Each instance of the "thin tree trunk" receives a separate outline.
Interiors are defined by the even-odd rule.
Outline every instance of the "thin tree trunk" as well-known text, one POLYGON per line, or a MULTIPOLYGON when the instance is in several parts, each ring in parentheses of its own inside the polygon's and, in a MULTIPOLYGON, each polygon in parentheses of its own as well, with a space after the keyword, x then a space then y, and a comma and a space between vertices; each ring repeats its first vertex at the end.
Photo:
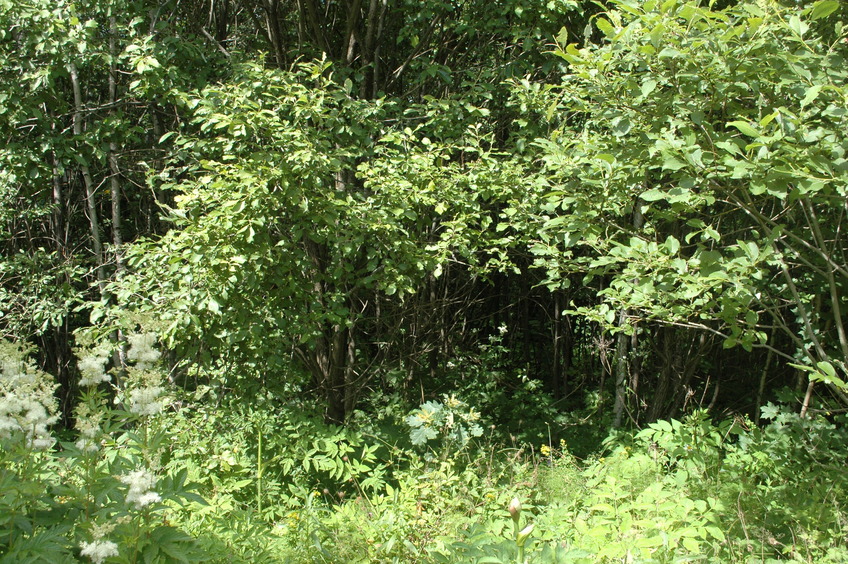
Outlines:
MULTIPOLYGON (((120 275, 124 268, 122 245, 123 241, 121 231, 121 199, 122 193, 120 179, 120 172, 117 157, 117 144, 113 138, 109 143, 108 161, 110 169, 110 182, 112 229, 112 242, 114 249, 117 270, 120 275)), ((110 15, 110 29, 109 46, 111 58, 109 77, 109 105, 114 113, 117 97, 117 68, 116 64, 117 52, 115 38, 117 34, 117 27, 115 15, 110 15)))
MULTIPOLYGON (((356 340, 352 330, 347 330, 347 342, 344 372, 344 417, 351 413, 355 407, 359 390, 358 387, 357 375, 355 371, 356 351, 356 340)), ((353 306, 350 310, 353 311, 353 306)))
MULTIPOLYGON (((360 15, 361 0, 353 0, 348 10, 346 26, 344 38, 345 44, 342 50, 346 64, 350 65, 353 61, 355 57, 356 32, 356 28, 360 15)), ((374 0, 371 1, 373 5, 374 0)))
POLYGON ((802 405, 800 413, 800 418, 806 418, 811 402, 812 395, 814 387, 814 381, 812 378, 808 378, 808 383, 802 405))
POLYGON ((574 333, 574 329, 572 325, 572 318, 568 316, 563 316, 565 317, 563 325, 564 329, 563 362, 562 375, 561 392, 560 397, 565 397, 571 392, 570 388, 572 384, 570 380, 574 359, 575 338, 574 333))
POLYGON ((380 40, 383 30, 385 16, 387 8, 387 0, 380 0, 381 5, 380 12, 377 22, 376 39, 371 57, 372 73, 372 89, 371 98, 376 99, 380 90, 380 79, 381 75, 380 54, 382 42, 380 40))
MULTIPOLYGON (((152 200, 147 198, 146 209, 146 219, 148 233, 159 233, 160 224, 158 218, 159 205, 165 204, 165 194, 158 183, 153 188, 152 200)), ((164 134, 164 130, 161 119, 159 115, 159 109, 155 103, 149 106, 153 132, 156 143, 164 134)), ((163 169, 163 159, 158 155, 153 159, 155 170, 160 171, 163 169)))
MULTIPOLYGON (((617 428, 621 426, 626 401, 628 368, 627 363, 628 341, 628 337, 624 332, 620 332, 616 338, 615 361, 615 398, 613 410, 613 427, 617 428)), ((626 310, 622 309, 619 314, 618 326, 621 327, 626 323, 627 318, 627 314, 626 310)))
MULTIPOLYGON (((616 353, 615 400, 613 414, 613 426, 616 428, 620 427, 627 401, 628 369, 628 353, 629 345, 635 346, 638 342, 634 327, 634 332, 630 340, 624 332, 620 332, 617 336, 616 345, 616 353)), ((638 197, 634 200, 632 216, 632 225, 635 231, 640 230, 643 224, 643 217, 641 208, 642 202, 638 197)), ((622 309, 619 314, 618 326, 622 327, 626 323, 628 314, 627 309, 622 309)))
POLYGON ((639 389, 641 370, 641 362, 637 353, 638 339, 638 330, 635 326, 630 341, 631 360, 630 373, 630 389, 633 400, 633 413, 637 423, 641 419, 639 416, 642 402, 639 397, 639 389))
POLYGON ((555 289, 554 294, 553 344, 553 365, 551 377, 551 392, 555 400, 561 398, 561 390, 560 386, 562 377, 562 349, 561 345, 562 335, 562 313, 561 308, 562 306, 561 291, 555 289))
MULTIPOLYGON (((122 275, 125 269, 123 255, 122 220, 121 206, 122 196, 122 189, 120 179, 120 171, 117 158, 117 144, 114 139, 110 139, 107 159, 110 169, 110 189, 111 203, 112 237, 117 275, 122 275)), ((118 54, 116 46, 117 28, 116 18, 113 13, 109 19, 110 28, 109 47, 111 58, 108 86, 110 111, 115 112, 117 97, 117 66, 116 62, 118 54)), ((113 353, 113 363, 117 371, 115 378, 116 384, 120 386, 125 375, 126 361, 126 350, 122 329, 117 329, 112 333, 112 338, 117 345, 113 353)))
POLYGON ((66 239, 65 232, 64 209, 61 171, 55 152, 51 152, 53 174, 52 178, 53 200, 53 209, 51 217, 51 231, 57 253, 63 258, 66 239))
POLYGON ((672 345, 673 329, 668 327, 662 327, 658 329, 658 334, 660 341, 657 352, 662 364, 659 373, 654 395, 648 410, 648 422, 654 422, 661 418, 664 414, 664 408, 670 387, 672 376, 673 368, 673 356, 672 345))
MULTIPOLYGON (((88 164, 84 159, 81 165, 81 171, 84 183, 86 205, 90 226, 90 232, 92 240, 92 248, 95 256, 98 285, 101 296, 105 294, 106 275, 102 247, 101 233, 95 200, 94 185, 88 164)), ((77 69, 73 62, 68 65, 74 99, 73 130, 76 137, 83 136, 83 106, 81 89, 77 69)))

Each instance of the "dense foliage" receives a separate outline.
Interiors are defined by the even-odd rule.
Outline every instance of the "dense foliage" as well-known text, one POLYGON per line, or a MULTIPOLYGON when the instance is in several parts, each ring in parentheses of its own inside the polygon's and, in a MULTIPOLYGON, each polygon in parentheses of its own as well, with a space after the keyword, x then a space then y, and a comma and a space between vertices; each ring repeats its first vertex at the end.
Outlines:
POLYGON ((0 351, 0 561, 499 562, 845 561, 848 515, 844 507, 848 376, 848 89, 847 7, 839 2, 718 1, 342 0, 107 0, 0 2, 0 351))

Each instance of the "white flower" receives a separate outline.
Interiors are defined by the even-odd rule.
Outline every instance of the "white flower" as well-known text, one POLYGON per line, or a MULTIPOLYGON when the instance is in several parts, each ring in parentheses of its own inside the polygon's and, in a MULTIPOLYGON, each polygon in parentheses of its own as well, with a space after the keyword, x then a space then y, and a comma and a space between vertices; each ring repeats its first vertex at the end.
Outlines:
POLYGON ((164 401, 160 399, 160 395, 165 391, 161 386, 152 386, 139 388, 130 391, 129 396, 129 412, 139 415, 153 415, 160 412, 164 406, 164 401))
POLYGON ((161 497, 158 493, 151 491, 143 493, 135 503, 136 508, 139 509, 148 505, 161 501, 161 497))
POLYGON ((100 448, 99 442, 86 437, 82 437, 75 442, 75 446, 83 453, 90 453, 97 452, 100 448))
POLYGON ((58 421, 57 410, 57 403, 54 391, 57 386, 49 375, 37 369, 32 362, 25 360, 25 351, 16 345, 0 340, 0 426, 0 440, 22 435, 28 447, 36 449, 46 449, 51 447, 54 441, 50 434, 48 427, 58 421))
POLYGON ((108 356, 101 354, 93 354, 82 358, 78 361, 77 366, 80 371, 82 376, 79 382, 79 386, 95 386, 102 382, 106 382, 110 380, 110 376, 105 371, 105 366, 108 361, 108 356))
POLYGON ((80 433, 81 436, 90 439, 97 438, 100 434, 101 430, 97 422, 91 417, 83 419, 78 419, 75 426, 80 433))
POLYGON ((121 477, 120 481, 130 487, 125 497, 127 503, 132 503, 137 510, 152 504, 161 501, 161 497, 153 489, 156 483, 156 479, 153 474, 143 469, 139 469, 121 477))
POLYGON ((159 359, 161 355, 154 347, 156 340, 156 335, 152 333, 145 333, 143 334, 132 334, 127 336, 127 340, 130 344, 130 348, 127 352, 127 359, 135 362, 137 367, 141 369, 147 368, 154 364, 159 359))
POLYGON ((109 541, 95 540, 95 542, 89 543, 83 541, 80 545, 81 549, 81 555, 89 557, 94 564, 102 564, 107 558, 119 555, 118 546, 113 542, 109 541))
POLYGON ((79 437, 75 444, 82 452, 90 453, 98 451, 100 447, 100 438, 102 434, 101 426, 104 416, 104 412, 103 405, 97 405, 90 403, 80 403, 75 410, 75 429, 79 432, 79 437))

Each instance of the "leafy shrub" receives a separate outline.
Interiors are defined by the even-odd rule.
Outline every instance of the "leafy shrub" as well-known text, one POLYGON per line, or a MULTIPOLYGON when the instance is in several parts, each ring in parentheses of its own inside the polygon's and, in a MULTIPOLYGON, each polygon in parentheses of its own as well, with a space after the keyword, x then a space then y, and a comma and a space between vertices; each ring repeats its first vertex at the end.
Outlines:
POLYGON ((835 418, 839 425, 820 416, 802 417, 787 408, 770 404, 762 409, 762 416, 770 422, 761 428, 752 426, 740 435, 738 442, 730 448, 721 468, 721 488, 726 498, 737 500, 736 515, 729 516, 727 528, 738 541, 738 553, 753 552, 818 562, 839 562, 848 556, 844 542, 848 537, 848 522, 843 501, 848 490, 848 473, 845 469, 845 461, 848 457, 848 435, 844 416, 835 418))

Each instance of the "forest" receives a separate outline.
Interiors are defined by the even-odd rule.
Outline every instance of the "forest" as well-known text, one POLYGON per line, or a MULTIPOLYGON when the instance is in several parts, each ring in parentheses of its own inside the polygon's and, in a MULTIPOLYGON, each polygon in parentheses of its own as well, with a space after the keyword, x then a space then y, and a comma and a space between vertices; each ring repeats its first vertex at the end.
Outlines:
POLYGON ((0 0, 0 563, 596 563, 838 563, 848 561, 848 29, 848 3, 822 0, 0 0))

